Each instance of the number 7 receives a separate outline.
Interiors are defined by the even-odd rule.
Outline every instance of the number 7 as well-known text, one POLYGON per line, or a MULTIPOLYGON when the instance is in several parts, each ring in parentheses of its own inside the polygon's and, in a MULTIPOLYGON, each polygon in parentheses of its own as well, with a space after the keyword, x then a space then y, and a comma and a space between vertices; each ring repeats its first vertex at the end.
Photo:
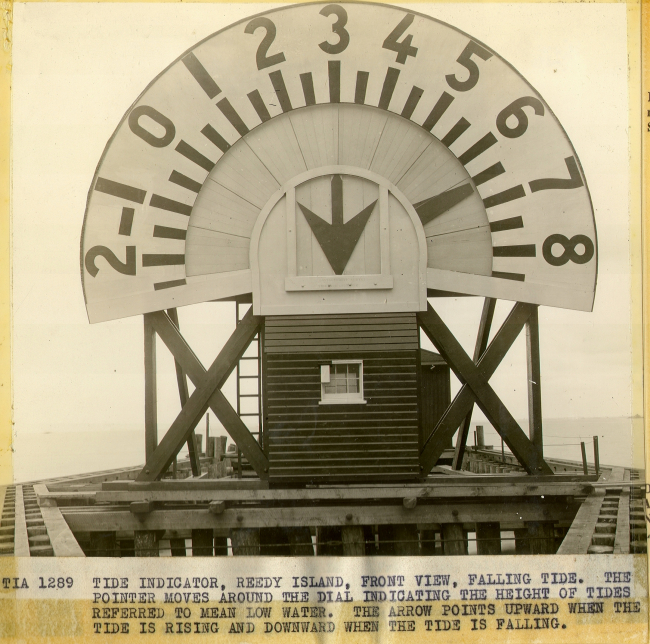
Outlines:
POLYGON ((528 183, 532 193, 542 190, 561 189, 574 189, 584 186, 575 158, 571 156, 564 159, 566 165, 569 172, 570 179, 565 179, 549 178, 534 180, 528 183))

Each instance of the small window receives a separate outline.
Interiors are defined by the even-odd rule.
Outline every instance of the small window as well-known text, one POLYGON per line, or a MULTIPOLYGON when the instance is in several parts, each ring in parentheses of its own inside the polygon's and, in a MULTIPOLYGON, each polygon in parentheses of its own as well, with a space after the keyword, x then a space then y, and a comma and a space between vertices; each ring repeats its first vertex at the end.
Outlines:
POLYGON ((330 364, 321 365, 321 404, 344 404, 365 403, 363 396, 363 365, 361 360, 347 361, 335 361, 330 364))

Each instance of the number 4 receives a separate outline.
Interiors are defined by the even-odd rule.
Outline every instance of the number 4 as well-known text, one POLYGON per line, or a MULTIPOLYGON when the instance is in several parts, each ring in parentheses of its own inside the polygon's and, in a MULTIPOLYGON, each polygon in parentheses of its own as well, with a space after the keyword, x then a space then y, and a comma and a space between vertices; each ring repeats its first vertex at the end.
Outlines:
POLYGON ((408 56, 416 57, 418 49, 411 45, 413 35, 406 36, 400 43, 399 39, 412 23, 414 19, 414 14, 407 14, 387 37, 384 42, 382 47, 389 50, 397 52, 396 62, 402 64, 406 62, 408 56))

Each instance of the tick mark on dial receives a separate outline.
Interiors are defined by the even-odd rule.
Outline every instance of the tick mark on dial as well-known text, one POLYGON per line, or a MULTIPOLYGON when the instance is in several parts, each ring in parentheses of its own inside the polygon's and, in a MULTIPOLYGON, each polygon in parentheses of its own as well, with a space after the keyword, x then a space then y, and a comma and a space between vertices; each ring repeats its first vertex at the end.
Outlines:
POLYGON ((414 207, 423 225, 424 225, 443 214, 472 195, 474 191, 472 187, 469 183, 455 187, 415 204, 414 207))

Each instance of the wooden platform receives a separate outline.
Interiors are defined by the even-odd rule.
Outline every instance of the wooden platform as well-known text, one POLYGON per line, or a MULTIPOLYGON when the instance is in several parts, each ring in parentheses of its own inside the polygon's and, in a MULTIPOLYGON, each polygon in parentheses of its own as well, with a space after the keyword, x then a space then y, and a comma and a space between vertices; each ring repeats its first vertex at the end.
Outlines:
MULTIPOLYGON (((643 510, 643 471, 608 466, 584 475, 581 463, 546 459, 556 474, 551 476, 527 476, 509 455, 488 448, 466 450, 463 471, 438 466, 422 482, 363 485, 327 485, 272 489, 268 482, 253 478, 189 478, 144 482, 134 481, 137 467, 13 486, 2 490, 2 524, 0 528, 0 554, 23 556, 164 556, 252 554, 275 555, 471 554, 530 553, 586 554, 643 552, 646 544, 645 522, 643 510)), ((180 471, 189 464, 180 463, 180 471)))

